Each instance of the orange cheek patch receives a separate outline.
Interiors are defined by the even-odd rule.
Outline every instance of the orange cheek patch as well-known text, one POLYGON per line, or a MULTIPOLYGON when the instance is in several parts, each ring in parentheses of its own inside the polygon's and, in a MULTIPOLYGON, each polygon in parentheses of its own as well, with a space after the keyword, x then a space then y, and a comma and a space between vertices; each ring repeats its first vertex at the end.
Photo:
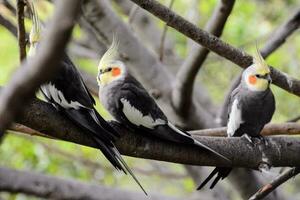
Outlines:
POLYGON ((249 76, 249 83, 254 85, 255 84, 257 80, 255 76, 253 75, 251 76, 249 76))
POLYGON ((117 76, 121 74, 121 72, 120 68, 116 67, 112 69, 112 76, 117 76))

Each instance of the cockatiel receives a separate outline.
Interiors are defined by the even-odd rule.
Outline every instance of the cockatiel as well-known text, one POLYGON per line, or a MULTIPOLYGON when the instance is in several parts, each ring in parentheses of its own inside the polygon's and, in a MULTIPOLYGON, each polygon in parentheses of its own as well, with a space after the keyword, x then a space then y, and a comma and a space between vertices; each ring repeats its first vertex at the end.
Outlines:
POLYGON ((97 78, 99 86, 99 98, 103 105, 117 121, 121 123, 130 129, 139 133, 143 133, 145 132, 150 136, 158 137, 158 138, 182 144, 195 145, 199 146, 228 161, 228 159, 210 148, 194 139, 187 133, 180 130, 170 123, 165 115, 158 106, 152 97, 148 94, 146 90, 134 77, 130 75, 124 63, 117 59, 118 53, 117 54, 118 45, 115 39, 113 43, 101 59, 98 68, 99 72, 97 78))
MULTIPOLYGON (((239 85, 231 94, 228 109, 227 136, 230 137, 240 137, 244 135, 252 144, 253 142, 252 138, 264 139, 260 133, 264 126, 271 120, 275 110, 275 101, 274 96, 269 86, 271 82, 270 71, 268 66, 257 49, 257 53, 254 58, 253 64, 243 71, 241 81, 239 85)), ((216 167, 206 179, 198 188, 199 190, 205 185, 217 174, 217 175, 210 187, 212 189, 219 180, 228 176, 232 169, 233 168, 220 167, 216 167)))
MULTIPOLYGON (((126 174, 129 173, 138 184, 144 192, 146 194, 147 194, 135 176, 124 161, 114 144, 115 140, 119 138, 120 136, 99 114, 94 107, 95 101, 89 92, 80 75, 76 68, 68 56, 65 53, 60 63, 60 69, 53 79, 41 86, 41 90, 47 101, 53 105, 57 110, 61 112, 84 131, 87 137, 92 138, 105 156, 116 169, 121 170, 126 174)), ((41 38, 41 26, 33 4, 31 2, 30 6, 32 11, 33 26, 30 33, 30 44, 29 57, 33 56, 37 53, 38 44, 41 38)))

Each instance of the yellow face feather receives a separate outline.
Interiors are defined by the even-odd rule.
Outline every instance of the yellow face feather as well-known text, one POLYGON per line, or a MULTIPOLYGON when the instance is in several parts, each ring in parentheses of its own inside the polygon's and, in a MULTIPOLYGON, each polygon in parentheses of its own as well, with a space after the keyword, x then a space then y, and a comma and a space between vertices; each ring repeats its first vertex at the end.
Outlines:
POLYGON ((260 53, 257 48, 256 54, 254 56, 253 63, 250 67, 245 70, 245 80, 249 88, 254 91, 262 91, 266 90, 269 86, 271 80, 270 75, 270 69, 268 65, 265 61, 260 53))
POLYGON ((114 37, 111 45, 105 53, 100 60, 98 67, 98 72, 97 81, 99 85, 105 85, 111 82, 120 76, 122 72, 121 66, 122 64, 121 62, 117 60, 118 56, 118 40, 114 37))

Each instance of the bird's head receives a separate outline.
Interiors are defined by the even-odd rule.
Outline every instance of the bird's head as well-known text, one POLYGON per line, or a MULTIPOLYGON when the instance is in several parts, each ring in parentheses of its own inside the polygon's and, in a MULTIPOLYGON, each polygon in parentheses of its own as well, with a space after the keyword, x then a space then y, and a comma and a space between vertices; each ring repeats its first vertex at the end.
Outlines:
POLYGON ((270 74, 270 69, 268 65, 263 58, 259 51, 257 50, 253 60, 253 64, 246 69, 245 70, 242 76, 243 80, 249 90, 253 91, 264 91, 269 88, 269 86, 272 81, 270 74))
POLYGON ((29 2, 29 6, 31 11, 32 26, 29 37, 30 47, 29 52, 29 56, 33 56, 36 52, 36 47, 38 42, 40 41, 41 37, 41 24, 36 11, 34 5, 32 1, 27 1, 29 2))
POLYGON ((104 86, 110 83, 123 77, 125 77, 124 76, 126 72, 126 68, 125 64, 121 61, 117 59, 118 57, 118 43, 116 39, 114 39, 110 47, 109 48, 102 57, 100 61, 98 66, 98 70, 97 81, 99 86, 104 86))

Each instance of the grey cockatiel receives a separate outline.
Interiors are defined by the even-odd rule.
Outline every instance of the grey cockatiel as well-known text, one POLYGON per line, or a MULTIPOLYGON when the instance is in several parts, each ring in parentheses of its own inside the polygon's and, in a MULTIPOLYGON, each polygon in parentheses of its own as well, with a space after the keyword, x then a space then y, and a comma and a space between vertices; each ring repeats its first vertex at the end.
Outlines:
POLYGON ((99 64, 98 83, 100 87, 99 90, 99 96, 100 100, 104 106, 111 114, 115 119, 127 127, 141 133, 146 133, 150 136, 158 137, 158 138, 182 144, 197 145, 205 149, 222 158, 227 160, 226 158, 210 148, 194 139, 187 133, 180 130, 170 123, 167 118, 155 102, 153 98, 149 95, 142 85, 132 76, 129 73, 124 63, 118 60, 117 59, 117 42, 113 42, 111 46, 101 59, 99 64))
MULTIPOLYGON (((62 113, 74 123, 81 128, 86 137, 90 138, 96 142, 97 146, 116 169, 124 171, 124 173, 130 173, 134 179, 146 194, 144 189, 129 168, 121 156, 114 143, 120 136, 100 115, 94 107, 95 101, 84 83, 80 74, 65 52, 60 62, 60 70, 55 75, 53 79, 41 86, 41 90, 47 101, 53 105, 56 109, 62 113)), ((30 35, 30 44, 29 57, 33 56, 37 53, 38 44, 41 38, 41 28, 39 19, 32 3, 31 4, 33 26, 30 35)))
MULTIPOLYGON (((275 110, 275 100, 272 92, 269 87, 271 82, 270 71, 269 67, 262 57, 258 51, 252 65, 244 70, 241 81, 238 87, 232 92, 229 103, 228 110, 227 137, 239 137, 245 134, 246 138, 252 143, 252 138, 258 138, 264 140, 260 133, 264 126, 271 120, 275 110)), ((202 188, 205 184, 217 174, 217 175, 210 187, 212 189, 219 180, 228 176, 232 169, 233 168, 216 167, 213 171, 199 187, 198 190, 202 188)))

